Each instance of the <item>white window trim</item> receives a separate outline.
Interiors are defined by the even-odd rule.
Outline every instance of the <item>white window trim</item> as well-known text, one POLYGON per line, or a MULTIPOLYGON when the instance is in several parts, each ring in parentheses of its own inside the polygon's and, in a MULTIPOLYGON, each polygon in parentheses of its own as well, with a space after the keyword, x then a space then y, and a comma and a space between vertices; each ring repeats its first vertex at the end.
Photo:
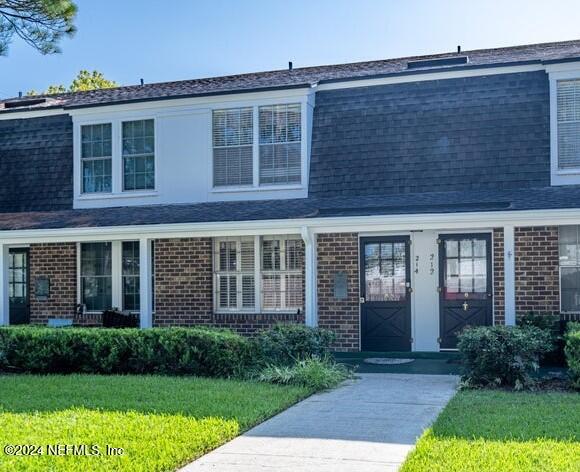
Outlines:
MULTIPOLYGON (((209 167, 210 171, 208 188, 211 193, 227 193, 286 190, 298 190, 303 189, 307 186, 308 178, 308 150, 310 135, 308 125, 309 110, 313 105, 309 100, 309 96, 299 97, 293 97, 277 98, 233 105, 228 103, 227 109, 253 107, 253 142, 252 146, 253 154, 253 182, 251 185, 219 186, 214 186, 213 175, 214 171, 213 148, 213 119, 209 131, 210 135, 209 140, 211 148, 211 162, 209 167), (280 105, 289 105, 291 104, 299 104, 301 117, 301 178, 300 183, 284 184, 268 184, 260 185, 259 180, 259 165, 260 157, 259 146, 259 108, 263 106, 280 105)), ((211 111, 226 109, 222 104, 217 104, 211 107, 211 111)))
POLYGON ((74 194, 75 200, 96 200, 116 198, 138 198, 158 195, 158 163, 159 147, 158 140, 159 133, 157 116, 149 114, 113 116, 109 118, 79 120, 75 122, 73 129, 73 148, 74 194), (154 179, 155 187, 151 189, 123 190, 123 184, 124 175, 123 166, 122 143, 122 124, 127 121, 154 120, 154 179), (112 177, 112 192, 99 192, 83 193, 82 186, 81 134, 81 126, 111 123, 112 153, 111 159, 112 177))
MULTIPOLYGON (((562 304, 562 268, 580 268, 580 263, 578 262, 574 265, 562 265, 560 262, 560 231, 561 225, 558 228, 558 274, 559 280, 558 278, 559 300, 559 309, 560 313, 571 314, 579 314, 580 312, 579 310, 574 311, 574 310, 567 311, 563 309, 562 304)), ((574 226, 580 226, 580 225, 571 225, 574 226)))
MULTIPOLYGON (((132 239, 125 240, 99 241, 100 240, 77 242, 76 246, 77 262, 77 304, 82 304, 81 269, 81 245, 85 243, 111 243, 111 291, 112 295, 111 300, 111 307, 120 310, 124 312, 122 290, 122 244, 129 241, 136 242, 132 239)), ((103 313, 99 310, 97 311, 86 311, 85 314, 93 315, 103 313)), ((132 310, 131 313, 136 314, 140 312, 137 310, 132 310)))
MULTIPOLYGON (((217 257, 213 257, 213 301, 214 313, 219 314, 294 314, 299 309, 302 313, 304 310, 304 306, 289 309, 284 308, 273 310, 262 310, 262 271, 261 267, 262 247, 261 243, 263 239, 295 239, 302 240, 300 235, 289 234, 285 235, 261 236, 257 235, 253 236, 254 242, 254 272, 255 308, 220 308, 218 301, 218 289, 217 278, 219 270, 217 266, 218 262, 217 257)), ((212 249, 216 255, 219 250, 219 243, 226 241, 237 241, 236 254, 238 267, 241 267, 240 262, 241 251, 240 250, 240 242, 249 238, 244 236, 239 237, 234 236, 230 237, 219 237, 213 239, 212 249)), ((241 281, 241 277, 237 277, 238 293, 241 293, 240 287, 241 281)), ((282 265, 282 258, 285 254, 282 250, 283 243, 281 246, 281 267, 285 262, 282 265)), ((289 271, 281 270, 276 272, 284 274, 289 271)), ((303 270, 299 273, 304 277, 303 270)), ((240 275, 243 272, 235 272, 240 275)), ((269 273, 274 271, 266 271, 269 273)))
POLYGON ((550 154, 551 186, 570 185, 575 185, 580 184, 580 164, 578 168, 566 169, 559 169, 558 144, 557 90, 558 81, 580 79, 580 69, 577 64, 573 64, 569 70, 562 70, 559 68, 554 71, 548 69, 549 77, 550 113, 550 154))

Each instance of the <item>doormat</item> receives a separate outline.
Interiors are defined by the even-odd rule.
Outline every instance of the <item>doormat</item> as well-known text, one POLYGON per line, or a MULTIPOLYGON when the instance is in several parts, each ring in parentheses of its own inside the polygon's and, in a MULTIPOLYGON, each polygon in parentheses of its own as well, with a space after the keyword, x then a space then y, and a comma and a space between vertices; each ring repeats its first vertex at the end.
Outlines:
POLYGON ((404 358, 365 358, 363 362, 368 364, 385 365, 390 365, 405 364, 410 363, 414 361, 414 359, 404 358))

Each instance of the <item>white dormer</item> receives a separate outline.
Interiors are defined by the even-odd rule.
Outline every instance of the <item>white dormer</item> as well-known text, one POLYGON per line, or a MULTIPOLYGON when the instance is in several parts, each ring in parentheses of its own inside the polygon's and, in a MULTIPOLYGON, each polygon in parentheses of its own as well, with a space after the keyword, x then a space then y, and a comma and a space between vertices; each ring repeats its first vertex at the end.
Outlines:
POLYGON ((74 134, 74 208, 88 208, 150 204, 195 203, 210 201, 301 198, 307 196, 314 93, 312 87, 157 101, 87 108, 72 111, 74 134))

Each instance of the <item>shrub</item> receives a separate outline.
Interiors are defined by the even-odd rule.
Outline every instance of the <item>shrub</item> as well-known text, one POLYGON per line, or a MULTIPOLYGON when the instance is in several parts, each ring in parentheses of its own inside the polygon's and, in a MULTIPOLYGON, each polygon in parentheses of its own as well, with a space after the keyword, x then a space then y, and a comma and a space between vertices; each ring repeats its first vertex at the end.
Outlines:
POLYGON ((568 323, 568 327, 565 336, 565 354, 573 384, 576 388, 580 389, 580 323, 568 323))
POLYGON ((280 384, 286 384, 305 386, 315 391, 323 390, 335 387, 340 383, 351 376, 350 371, 344 366, 328 359, 322 359, 313 357, 297 361, 293 366, 284 365, 280 366, 272 365, 268 366, 261 371, 258 377, 259 381, 280 384))
POLYGON ((544 330, 533 326, 517 327, 495 326, 491 327, 477 327, 465 329, 459 336, 458 346, 463 362, 464 371, 463 382, 469 386, 508 386, 520 389, 531 384, 530 373, 538 369, 540 355, 552 349, 550 335, 544 330))
POLYGON ((262 359, 264 363, 280 365, 290 365, 296 361, 312 357, 325 357, 329 354, 331 344, 335 341, 335 336, 333 332, 328 330, 318 328, 314 328, 303 325, 287 324, 278 324, 272 328, 259 333, 254 340, 257 355, 262 359))
POLYGON ((184 374, 207 376, 233 376, 246 369, 251 361, 252 349, 248 340, 230 331, 205 328, 157 328, 145 330, 135 329, 100 329, 72 328, 60 329, 40 327, 0 327, 0 368, 35 373, 69 373, 73 372, 115 374, 139 373, 184 374))
POLYGON ((563 336, 561 330, 560 315, 540 314, 529 312, 518 317, 517 322, 518 326, 534 326, 544 330, 550 334, 552 349, 542 356, 541 363, 547 365, 555 365, 560 366, 565 364, 564 351, 564 345, 563 336))

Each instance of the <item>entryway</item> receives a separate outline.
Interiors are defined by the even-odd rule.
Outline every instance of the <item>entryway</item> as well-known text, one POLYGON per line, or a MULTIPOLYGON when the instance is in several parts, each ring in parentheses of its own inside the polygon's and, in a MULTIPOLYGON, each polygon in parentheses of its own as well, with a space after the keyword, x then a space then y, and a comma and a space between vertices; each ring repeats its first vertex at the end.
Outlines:
POLYGON ((459 377, 450 375, 358 374, 356 378, 331 391, 314 395, 252 429, 228 443, 184 467, 182 471, 209 471, 232 472, 274 470, 324 472, 329 471, 356 472, 360 471, 379 472, 397 471, 421 434, 435 419, 455 393, 459 377))
POLYGON ((9 253, 8 281, 9 287, 9 325, 28 324, 30 321, 30 306, 29 283, 29 252, 28 248, 10 248, 9 253))
POLYGON ((411 284, 409 250, 410 240, 409 236, 395 237, 361 238, 361 262, 360 266, 361 294, 361 327, 362 351, 410 351, 412 343, 411 336, 411 305, 410 300, 411 284))
POLYGON ((361 351, 398 352, 419 351, 432 352, 457 348, 457 333, 466 326, 491 325, 493 321, 492 241, 490 232, 465 232, 449 233, 433 230, 413 231, 403 235, 368 236, 360 238, 360 289, 361 351))

